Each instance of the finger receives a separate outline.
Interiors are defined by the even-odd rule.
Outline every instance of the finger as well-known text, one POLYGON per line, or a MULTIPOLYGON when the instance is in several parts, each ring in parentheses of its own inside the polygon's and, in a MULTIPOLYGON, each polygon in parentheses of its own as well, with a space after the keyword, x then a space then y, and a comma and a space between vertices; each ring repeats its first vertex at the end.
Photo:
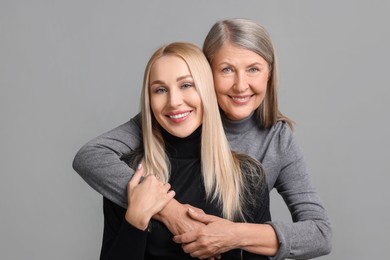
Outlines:
POLYGON ((137 186, 140 182, 141 179, 143 175, 143 169, 142 164, 139 164, 137 168, 135 173, 131 179, 129 183, 129 185, 131 188, 137 186))
POLYGON ((189 208, 190 208, 196 212, 204 214, 206 213, 201 209, 193 206, 189 204, 184 204, 189 208))
POLYGON ((171 186, 169 183, 165 183, 163 186, 164 190, 167 192, 170 190, 171 186))
POLYGON ((170 190, 170 192, 169 190, 167 196, 169 200, 173 199, 174 196, 175 198, 176 192, 174 190, 170 190))
POLYGON ((201 249, 199 250, 195 248, 192 249, 190 250, 184 250, 184 247, 183 250, 187 253, 191 255, 191 257, 196 258, 202 259, 206 259, 210 257, 213 257, 213 255, 209 253, 208 254, 205 250, 201 249), (193 251, 191 253, 191 250, 193 251), (187 251, 189 252, 186 252, 187 251))
POLYGON ((199 213, 190 208, 189 207, 188 212, 189 216, 193 219, 203 223, 206 224, 208 224, 217 220, 218 218, 212 215, 205 214, 201 213, 199 213))
POLYGON ((162 208, 161 207, 160 211, 163 210, 164 206, 165 208, 167 204, 173 199, 175 195, 175 191, 171 190, 172 191, 169 191, 166 195, 164 199, 164 204, 162 208))
POLYGON ((197 237, 198 236, 194 233, 197 232, 193 230, 183 234, 174 236, 173 241, 179 244, 187 244, 195 241, 197 237))
POLYGON ((185 253, 191 254, 192 257, 196 257, 198 248, 195 244, 197 242, 191 242, 193 243, 183 244, 182 243, 182 248, 185 253))
POLYGON ((197 241, 194 242, 182 245, 182 247, 183 251, 189 254, 193 257, 202 259, 206 259, 211 257, 215 258, 216 252, 211 250, 211 248, 209 248, 201 243, 200 243, 197 241))

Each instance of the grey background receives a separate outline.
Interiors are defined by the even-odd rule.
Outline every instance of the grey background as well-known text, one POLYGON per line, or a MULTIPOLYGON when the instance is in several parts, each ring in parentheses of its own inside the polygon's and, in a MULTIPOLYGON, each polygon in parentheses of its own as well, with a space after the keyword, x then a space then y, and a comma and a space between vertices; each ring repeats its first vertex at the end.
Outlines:
MULTIPOLYGON (((101 196, 91 189, 71 168, 72 160, 77 150, 88 140, 126 121, 138 111, 138 101, 144 66, 151 53, 161 44, 173 41, 189 41, 201 45, 208 30, 215 21, 226 18, 242 17, 256 20, 268 29, 276 46, 280 67, 280 103, 282 111, 297 122, 296 135, 309 163, 312 178, 329 212, 334 227, 333 254, 320 259, 387 259, 390 211, 388 200, 390 129, 388 119, 390 87, 389 75, 390 45, 390 9, 388 1, 205 1, 156 0, 152 1, 41 1, 0 0, 0 259, 98 259, 103 225, 101 196)), ((273 218, 290 220, 286 207, 278 195, 272 191, 272 206, 273 218)))

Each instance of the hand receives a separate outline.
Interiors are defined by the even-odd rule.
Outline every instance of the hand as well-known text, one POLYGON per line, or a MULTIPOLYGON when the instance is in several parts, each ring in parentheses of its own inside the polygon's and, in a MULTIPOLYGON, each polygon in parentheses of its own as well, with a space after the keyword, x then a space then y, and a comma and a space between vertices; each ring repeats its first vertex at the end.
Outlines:
POLYGON ((125 217, 127 221, 135 227, 142 230, 146 229, 151 217, 165 207, 170 200, 174 197, 175 193, 174 191, 169 191, 170 187, 169 183, 164 183, 160 181, 153 175, 148 175, 140 182, 144 172, 141 164, 128 184, 128 206, 125 217))
POLYGON ((221 253, 234 249, 236 247, 234 234, 232 232, 234 229, 234 223, 228 220, 215 216, 204 214, 200 214, 189 209, 188 213, 190 217, 205 224, 205 226, 188 232, 181 235, 174 236, 174 242, 182 244, 183 250, 188 253, 193 257, 196 257, 201 259, 210 258, 217 256, 217 259, 221 253))
POLYGON ((159 213, 153 216, 153 218, 160 221, 164 223, 165 225, 173 235, 178 235, 196 229, 206 225, 192 218, 188 214, 188 210, 191 209, 196 212, 200 214, 204 214, 203 210, 192 206, 188 204, 181 204, 173 198, 159 213))

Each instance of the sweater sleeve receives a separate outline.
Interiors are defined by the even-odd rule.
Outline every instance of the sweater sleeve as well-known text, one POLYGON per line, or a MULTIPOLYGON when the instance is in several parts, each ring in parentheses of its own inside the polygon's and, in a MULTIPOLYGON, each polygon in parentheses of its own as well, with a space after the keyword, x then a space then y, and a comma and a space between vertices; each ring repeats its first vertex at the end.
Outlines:
POLYGON ((129 180, 134 172, 127 164, 120 160, 121 156, 127 154, 135 149, 140 147, 142 143, 141 118, 140 113, 128 122, 119 126, 116 128, 93 139, 84 145, 77 153, 73 161, 73 168, 91 187, 108 199, 123 207, 127 206, 126 188, 129 180))
POLYGON ((147 241, 147 231, 140 230, 134 227, 126 221, 124 217, 126 210, 117 205, 105 198, 103 200, 104 224, 104 229, 100 260, 109 260, 113 259, 117 260, 126 259, 137 259, 142 260, 144 257, 147 241))
POLYGON ((275 185, 275 187, 283 198, 292 216, 293 223, 287 223, 280 221, 274 221, 270 223, 276 231, 280 244, 280 248, 277 255, 271 259, 283 259, 287 257, 295 259, 308 259, 331 253, 331 240, 332 232, 329 218, 325 209, 319 197, 310 180, 306 164, 302 154, 289 128, 285 126, 281 133, 280 143, 282 147, 281 166, 281 171, 275 185))

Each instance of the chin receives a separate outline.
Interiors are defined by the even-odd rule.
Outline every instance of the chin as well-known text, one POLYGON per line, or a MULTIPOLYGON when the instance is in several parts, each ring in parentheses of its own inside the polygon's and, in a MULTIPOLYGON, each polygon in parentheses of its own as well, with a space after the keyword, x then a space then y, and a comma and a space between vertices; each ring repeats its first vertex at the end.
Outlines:
POLYGON ((252 114, 252 111, 248 111, 250 112, 234 113, 230 114, 230 116, 228 116, 229 119, 234 120, 240 120, 244 119, 248 117, 252 114))

